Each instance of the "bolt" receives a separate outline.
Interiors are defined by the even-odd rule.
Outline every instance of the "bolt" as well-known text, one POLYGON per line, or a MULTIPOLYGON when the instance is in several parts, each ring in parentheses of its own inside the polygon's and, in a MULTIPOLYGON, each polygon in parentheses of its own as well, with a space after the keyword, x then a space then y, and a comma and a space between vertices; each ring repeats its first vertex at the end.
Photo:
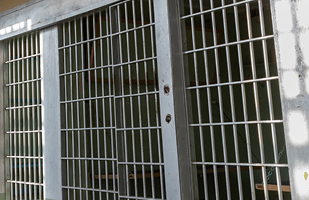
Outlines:
POLYGON ((165 85, 164 88, 164 94, 167 95, 169 94, 170 90, 169 86, 165 85))
POLYGON ((168 123, 170 123, 171 119, 171 115, 169 113, 166 117, 165 121, 168 123))

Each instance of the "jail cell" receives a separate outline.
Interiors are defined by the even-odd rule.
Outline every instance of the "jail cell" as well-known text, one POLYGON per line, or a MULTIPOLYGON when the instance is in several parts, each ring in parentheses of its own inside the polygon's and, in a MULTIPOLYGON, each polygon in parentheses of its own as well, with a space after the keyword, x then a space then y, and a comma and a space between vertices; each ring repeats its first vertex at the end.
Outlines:
POLYGON ((183 0, 180 6, 184 45, 183 50, 184 60, 187 72, 186 83, 188 106, 188 111, 192 116, 189 120, 193 177, 198 190, 194 195, 200 199, 290 199, 289 178, 282 119, 281 107, 272 23, 271 8, 268 0, 246 0, 242 1, 230 0, 217 1, 213 0, 183 0))
POLYGON ((5 129, 6 133, 7 171, 8 169, 7 187, 10 192, 11 199, 43 199, 43 180, 42 165, 43 161, 42 154, 42 131, 41 108, 41 81, 40 58, 40 45, 38 33, 32 33, 27 35, 21 36, 7 41, 7 47, 5 67, 5 105, 6 109, 5 118, 6 125, 5 129))
POLYGON ((153 10, 153 1, 126 1, 106 7, 102 9, 63 23, 58 31, 61 38, 59 50, 60 58, 61 118, 63 189, 63 199, 165 199, 164 173, 160 121, 159 116, 158 91, 156 59, 155 34, 153 10))

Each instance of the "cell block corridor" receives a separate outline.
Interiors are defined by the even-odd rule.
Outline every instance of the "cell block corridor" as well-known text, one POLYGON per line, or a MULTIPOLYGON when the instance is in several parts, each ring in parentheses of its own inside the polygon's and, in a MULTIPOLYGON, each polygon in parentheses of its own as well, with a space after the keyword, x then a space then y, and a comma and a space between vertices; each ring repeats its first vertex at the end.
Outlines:
POLYGON ((198 188, 194 195, 200 199, 290 199, 289 177, 286 153, 278 78, 270 4, 268 0, 232 0, 182 0, 180 20, 181 18, 184 45, 183 52, 187 75, 186 83, 189 115, 193 117, 189 119, 192 162, 194 181, 198 188))
POLYGON ((7 42, 7 49, 5 67, 5 102, 6 110, 5 114, 6 130, 6 143, 8 144, 6 148, 7 156, 7 166, 8 174, 7 187, 9 188, 11 199, 43 199, 43 176, 42 165, 43 161, 42 152, 42 130, 41 107, 41 81, 40 58, 40 46, 38 33, 32 33, 27 35, 22 36, 12 39, 7 42))
POLYGON ((151 0, 145 1, 126 1, 106 7, 62 24, 58 32, 61 37, 59 49, 60 61, 61 115, 63 199, 165 199, 164 172, 158 98, 155 34, 155 25, 153 13, 153 4, 151 0))

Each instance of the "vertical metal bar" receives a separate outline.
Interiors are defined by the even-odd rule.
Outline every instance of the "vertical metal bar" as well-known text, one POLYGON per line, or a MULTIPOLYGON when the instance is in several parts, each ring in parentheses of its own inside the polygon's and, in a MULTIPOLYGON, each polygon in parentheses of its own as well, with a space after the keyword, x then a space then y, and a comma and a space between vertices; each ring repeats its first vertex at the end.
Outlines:
MULTIPOLYGON (((150 108, 149 95, 146 95, 146 100, 147 122, 147 126, 150 127, 151 126, 150 121, 150 108)), ((142 172, 143 190, 143 194, 145 198, 147 195, 145 173, 145 165, 142 165, 142 172)), ((147 63, 145 60, 143 63, 144 66, 146 94, 147 93, 149 92, 148 83, 148 74, 147 63)), ((151 135, 151 131, 152 130, 148 129, 149 144, 149 149, 150 163, 153 163, 152 144, 151 135)), ((143 137, 143 133, 141 129, 140 131, 141 155, 141 162, 144 163, 144 156, 143 137)), ((145 24, 144 13, 143 8, 144 10, 143 2, 144 1, 140 0, 141 21, 142 26, 146 25, 145 24)), ((153 169, 153 165, 151 165, 151 170, 152 198, 155 198, 155 189, 154 184, 153 169)), ((143 47, 143 59, 146 59, 147 55, 146 54, 146 48, 144 44, 143 47)), ((145 36, 145 28, 142 28, 142 41, 146 41, 145 36)), ((140 126, 142 126, 142 122, 141 119, 142 115, 140 115, 140 126)), ((148 1, 148 5, 149 4, 153 3, 150 1, 148 1)))
MULTIPOLYGON (((31 152, 31 148, 30 125, 30 109, 28 106, 27 111, 27 120, 28 118, 27 129, 26 129, 28 132, 28 152, 27 157, 28 155, 28 166, 29 164, 28 171, 28 181, 30 184, 31 180, 31 166, 30 168, 31 162, 31 158, 30 160, 31 152)), ((26 86, 27 96, 26 94, 27 102, 27 106, 31 105, 30 104, 30 94, 29 87, 30 83, 27 83, 26 86)), ((26 38, 26 54, 27 56, 31 55, 31 52, 29 50, 30 46, 29 45, 29 35, 27 35, 26 38)), ((30 68, 29 64, 29 60, 27 60, 26 72, 26 80, 30 80, 29 73, 30 75, 30 71, 29 68, 30 68)), ((29 199, 31 199, 32 194, 31 189, 31 185, 29 185, 29 199)), ((30 36, 31 38, 31 35, 30 36)))
POLYGON ((156 42, 160 49, 157 53, 159 92, 161 112, 162 138, 163 141, 166 190, 167 199, 193 199, 191 169, 189 146, 188 123, 186 109, 184 68, 182 54, 181 35, 180 37, 181 30, 179 18, 179 14, 178 1, 162 0, 156 0, 154 3, 154 7, 156 26, 161 28, 156 29, 156 42), (164 92, 164 87, 169 87, 170 91, 167 96, 164 92))
MULTIPOLYGON (((25 183, 26 181, 26 161, 25 157, 26 147, 25 138, 26 132, 25 134, 26 128, 26 126, 25 125, 22 127, 23 135, 23 145, 22 143, 23 148, 23 152, 22 156, 24 157, 23 160, 23 175, 22 179, 25 183)), ((22 93, 21 97, 22 101, 22 124, 25 124, 26 120, 25 115, 25 100, 26 102, 25 96, 25 92, 24 90, 25 84, 23 84, 21 85, 22 89, 22 93)), ((21 77, 21 82, 23 82, 25 81, 24 76, 25 78, 25 64, 24 66, 25 61, 24 59, 20 62, 22 62, 21 77)), ((22 48, 21 51, 22 56, 20 57, 24 58, 25 57, 24 46, 24 36, 22 36, 21 39, 22 44, 21 45, 22 48)), ((24 184, 23 192, 24 196, 23 198, 26 199, 27 190, 26 186, 28 185, 24 184)))
MULTIPOLYGON (((17 153, 16 138, 16 132, 13 133, 14 140, 14 146, 13 144, 14 155, 11 156, 15 156, 14 161, 14 167, 15 165, 14 172, 14 176, 15 174, 14 180, 16 181, 17 168, 16 151, 17 153)), ((17 106, 16 99, 16 85, 14 85, 13 88, 13 106, 15 107, 17 106)), ((13 131, 16 131, 16 109, 13 109, 13 116, 14 124, 13 131)), ((13 66, 13 82, 16 82, 16 64, 14 61, 13 66)), ((16 39, 14 39, 13 42, 13 59, 15 58, 16 54, 16 45, 15 43, 16 39)), ((17 197, 17 183, 14 183, 15 193, 15 197, 17 197)), ((13 193, 13 189, 12 192, 11 199, 13 199, 14 198, 13 193)), ((12 179, 13 181, 13 176, 12 179)))
MULTIPOLYGON (((41 101, 41 83, 42 82, 38 81, 36 83, 36 107, 37 115, 36 113, 37 119, 36 118, 37 124, 37 146, 38 166, 38 171, 39 175, 37 183, 42 184, 43 182, 42 172, 41 159, 42 155, 41 148, 41 138, 39 130, 41 130, 41 108, 40 103, 41 105, 40 99, 41 101)), ((40 78, 41 77, 40 74, 41 73, 40 66, 40 62, 38 54, 40 53, 40 41, 39 34, 36 34, 36 52, 37 56, 35 57, 36 59, 36 79, 40 78)), ((42 189, 41 185, 38 185, 39 191, 39 197, 40 199, 44 198, 42 195, 42 189)), ((35 165, 36 167, 36 162, 35 165)))
MULTIPOLYGON (((200 148, 201 146, 200 153, 201 151, 202 162, 206 161, 205 160, 204 133, 202 126, 199 126, 200 148)), ((197 87, 196 92, 197 105, 198 117, 198 123, 200 124, 202 123, 200 91, 197 87)), ((203 175, 204 187, 204 193, 205 199, 208 199, 208 189, 207 178, 206 167, 204 164, 202 167, 203 172, 202 177, 203 175)), ((197 54, 195 51, 193 55, 194 57, 194 65, 195 85, 198 86, 199 84, 199 78, 198 72, 199 74, 197 59, 197 54)), ((194 16, 190 17, 193 49, 197 49, 196 48, 195 27, 194 16)), ((194 147, 191 147, 191 156, 193 160, 196 156, 195 150, 195 145, 194 130, 192 130, 190 134, 190 146, 194 145, 194 147)), ((203 47, 206 47, 206 37, 205 28, 204 15, 201 15, 201 19, 203 40, 203 47)), ((208 52, 204 51, 204 60, 205 64, 206 80, 207 84, 209 84, 207 68, 206 68, 208 60, 207 59, 207 53, 208 52)), ((214 177, 215 183, 215 187, 216 193, 218 189, 217 178, 217 166, 213 164, 214 177)), ((195 173, 197 177, 197 171, 196 166, 192 166, 193 168, 192 170, 195 187, 193 188, 198 188, 198 183, 195 177, 195 173)), ((186 71, 186 77, 188 85, 190 86, 189 66, 187 66, 186 71)), ((190 11, 190 15, 194 14, 193 13, 193 4, 192 0, 190 0, 189 3, 190 11)), ((190 104, 187 106, 191 106, 191 102, 190 93, 187 93, 187 102, 190 104)), ((209 118, 212 122, 211 108, 211 104, 209 100, 209 118)), ((199 198, 197 189, 194 189, 194 194, 196 199, 199 198)), ((201 12, 203 9, 203 5, 202 1, 199 1, 200 3, 199 7, 201 12)), ((216 160, 215 153, 215 147, 212 148, 213 154, 213 159, 216 160)), ((182 30, 182 37, 185 38, 186 36, 186 30, 182 30)), ((210 93, 209 88, 207 88, 207 94, 211 99, 210 93)), ((188 112, 193 108, 188 107, 188 112)), ((184 22, 182 22, 182 26, 186 26, 184 22)), ((192 119, 189 119, 189 123, 193 121, 192 119)), ((213 137, 213 126, 211 132, 213 137)), ((183 50, 187 50, 186 46, 183 50)), ((186 58, 184 62, 188 62, 186 58)), ((184 27, 182 27, 182 29, 187 29, 184 27)), ((183 8, 184 10, 184 6, 182 3, 183 8)), ((212 136, 212 141, 214 140, 212 136)), ((215 196, 218 197, 218 195, 215 196)), ((213 145, 214 147, 214 142, 213 145)))
POLYGON ((40 34, 40 47, 42 55, 40 64, 42 69, 42 102, 43 106, 42 111, 42 126, 43 136, 42 140, 43 152, 43 168, 44 198, 49 199, 62 199, 61 176, 61 155, 60 118, 59 75, 58 67, 59 62, 58 51, 58 27, 56 26, 43 30, 40 34))
MULTIPOLYGON (((233 86, 229 84, 230 101, 232 118, 232 122, 236 122, 236 115, 235 110, 233 86)), ((233 132, 235 147, 235 155, 237 165, 240 162, 238 144, 237 126, 234 123, 233 128, 233 132)), ((224 30, 225 43, 229 43, 228 27, 227 18, 227 14, 226 9, 222 9, 222 13, 224 30)), ((232 76, 231 62, 229 46, 226 46, 226 57, 227 61, 228 81, 231 82, 233 81, 232 76)), ((242 200, 243 198, 242 183, 240 166, 238 165, 236 166, 237 170, 237 174, 239 198, 240 199, 242 200)), ((222 4, 222 6, 225 6, 225 0, 221 0, 222 4)))
MULTIPOLYGON (((32 82, 32 117, 33 115, 32 124, 33 129, 34 131, 36 126, 35 123, 35 109, 36 109, 34 105, 35 105, 35 92, 36 86, 35 82, 32 82)), ((35 42, 36 41, 37 33, 34 33, 31 37, 32 53, 33 55, 36 53, 36 49, 35 42)), ((32 151, 33 155, 31 156, 35 157, 36 155, 36 149, 37 147, 35 137, 36 139, 36 133, 35 130, 32 134, 33 149, 32 151)), ((32 79, 35 79, 35 59, 33 58, 31 65, 31 75, 32 79)), ((37 180, 37 169, 38 168, 34 167, 33 174, 33 182, 36 182, 37 180)), ((34 199, 37 199, 37 187, 38 186, 34 185, 34 199)), ((32 159, 33 165, 36 165, 36 159, 34 158, 32 159)))
MULTIPOLYGON (((218 95, 220 118, 220 122, 223 123, 224 121, 223 105, 222 94, 221 86, 216 87, 218 91, 218 95)), ((227 163, 228 161, 226 143, 225 131, 225 127, 226 126, 222 125, 221 126, 222 143, 223 149, 224 163, 227 163)), ((216 73, 217 83, 220 83, 221 79, 220 76, 220 72, 219 55, 218 48, 214 48, 215 54, 215 68, 216 73)), ((225 165, 225 173, 227 197, 229 199, 231 199, 230 183, 229 176, 229 170, 227 165, 225 165)), ((214 46, 218 45, 217 44, 217 39, 216 24, 215 13, 211 12, 212 25, 214 46)), ((214 7, 214 2, 215 1, 211 0, 210 5, 211 9, 215 8, 214 7)))
MULTIPOLYGON (((68 108, 69 92, 67 91, 71 88, 68 88, 68 78, 65 74, 64 79, 64 100, 66 101, 65 104, 65 126, 66 130, 65 133, 65 137, 66 145, 65 143, 66 151, 66 157, 68 158, 69 156, 69 144, 70 146, 69 139, 69 130, 68 132, 69 127, 68 108)), ((71 185, 70 176, 71 175, 70 170, 70 164, 69 159, 67 159, 66 162, 66 176, 67 186, 69 186, 71 185)), ((67 61, 67 48, 64 49, 64 54, 63 61, 64 59, 63 65, 64 69, 64 73, 66 73, 70 70, 68 70, 67 61)), ((66 28, 67 30, 66 24, 68 23, 64 23, 63 30, 63 42, 65 46, 67 42, 69 45, 69 43, 67 40, 69 40, 69 38, 67 39, 66 28)), ((68 199, 69 200, 70 200, 70 190, 68 189, 66 194, 68 199)))
MULTIPOLYGON (((70 119, 70 128, 73 130, 71 131, 72 139, 71 137, 72 158, 75 158, 75 138, 74 123, 74 110, 73 103, 74 102, 70 102, 70 110, 71 114, 70 119)), ((75 161, 76 160, 72 159, 72 166, 70 169, 70 170, 72 173, 72 186, 74 187, 73 192, 73 199, 76 199, 76 191, 75 186, 76 188, 75 171, 75 161)), ((70 100, 72 101, 74 99, 73 94, 73 74, 70 74, 69 77, 69 82, 70 88, 68 88, 68 91, 70 91, 70 93, 68 92, 70 96, 70 100)), ((72 47, 69 47, 69 72, 73 72, 72 55, 72 47)), ((69 45, 72 44, 71 22, 68 22, 68 41, 69 45)), ((69 155, 66 156, 69 157, 69 155)))
MULTIPOLYGON (((251 152, 252 152, 249 131, 249 126, 250 125, 246 124, 245 125, 246 142, 248 157, 248 163, 250 164, 253 162, 251 152)), ((243 62, 242 53, 242 49, 241 44, 237 44, 237 48, 239 67, 240 77, 240 81, 244 81, 243 62)), ((246 96, 245 85, 241 84, 242 103, 243 107, 243 111, 244 121, 247 122, 248 120, 248 113, 247 109, 246 96)), ((241 40, 240 35, 240 23, 238 15, 239 15, 238 8, 237 6, 234 6, 235 27, 236 29, 236 40, 239 42, 241 40)), ((254 180, 253 167, 249 165, 250 186, 251 188, 251 196, 252 200, 254 200, 256 197, 255 193, 254 180)), ((236 0, 233 0, 233 3, 236 3, 236 0)))
MULTIPOLYGON (((138 59, 137 35, 136 30, 136 13, 135 6, 136 8, 135 0, 132 0, 132 8, 133 20, 133 24, 134 32, 133 30, 134 42, 134 47, 135 51, 134 53, 136 62, 138 59)), ((135 137, 135 133, 137 133, 133 130, 132 131, 132 138, 133 158, 133 162, 136 163, 136 156, 135 137)), ((139 70, 138 63, 139 65, 138 61, 135 65, 136 75, 137 89, 137 93, 140 93, 139 78, 139 70)), ((137 181, 137 173, 136 164, 134 164, 134 180, 135 188, 134 186, 135 192, 135 196, 139 195, 138 194, 137 181)), ((133 128, 134 126, 134 122, 133 111, 134 113, 133 106, 133 100, 131 96, 130 97, 131 101, 130 100, 131 108, 131 127, 133 128)), ((138 108, 137 108, 139 116, 139 119, 141 119, 140 102, 140 96, 138 96, 138 108)), ((130 84, 130 90, 132 89, 132 84, 130 84)), ((131 95, 132 95, 132 91, 130 91, 130 96, 131 95)))
MULTIPOLYGON (((113 50, 109 44, 112 44, 112 39, 111 37, 107 37, 107 63, 109 67, 108 68, 108 94, 111 95, 111 94, 115 95, 115 81, 117 80, 112 80, 112 76, 115 76, 114 71, 112 67, 110 67, 113 62, 113 57, 111 60, 111 55, 113 55, 113 50)), ((117 158, 118 154, 118 146, 117 142, 118 136, 116 135, 116 131, 115 129, 111 129, 111 155, 112 158, 117 158), (114 139, 116 143, 114 148, 114 139)), ((117 126, 115 124, 116 122, 115 118, 117 118, 113 114, 115 111, 115 98, 109 98, 109 110, 110 116, 109 114, 110 120, 109 127, 117 126)), ((109 17, 111 17, 111 12, 110 8, 105 10, 106 14, 106 34, 109 35, 113 32, 110 24, 113 20, 109 17)), ((116 162, 112 160, 112 165, 113 185, 113 191, 117 191, 116 190, 116 168, 116 162)), ((116 200, 118 194, 115 192, 114 195, 114 200, 116 200)), ((118 183, 119 185, 119 180, 120 174, 118 174, 118 183)), ((117 59, 119 58, 115 57, 116 61, 119 60, 117 59)))
MULTIPOLYGON (((89 133, 90 141, 90 158, 94 158, 93 157, 93 133, 92 126, 93 128, 92 121, 92 106, 91 108, 92 102, 93 101, 89 100, 89 106, 88 105, 89 113, 89 119, 90 135, 89 133)), ((91 67, 91 49, 90 42, 87 42, 87 64, 87 68, 90 69, 91 67)), ((88 95, 89 99, 92 97, 91 86, 91 74, 92 73, 88 72, 88 95)), ((90 31, 89 33, 90 28, 89 26, 90 24, 89 19, 89 15, 87 15, 86 20, 86 24, 87 40, 90 40, 90 31)), ((90 164, 91 162, 91 170, 90 174, 94 175, 94 164, 93 159, 91 159, 90 164)), ((94 187, 94 179, 92 179, 91 186, 93 189, 94 187)), ((94 200, 94 189, 92 192, 93 198, 94 200)))
MULTIPOLYGON (((259 144, 261 159, 261 163, 263 164, 265 163, 264 148, 262 133, 262 127, 260 123, 258 123, 257 126, 259 140, 259 144)), ((256 81, 255 83, 254 81, 253 85, 256 114, 256 120, 259 121, 261 120, 260 113, 259 99, 258 94, 258 89, 256 81)), ((249 42, 250 56, 251 65, 252 71, 252 78, 256 80, 256 73, 255 58, 253 42, 249 42)), ((252 39, 253 35, 252 31, 251 18, 250 4, 246 2, 246 16, 248 29, 248 33, 249 39, 252 39)), ((267 183, 266 174, 266 169, 263 165, 262 168, 262 173, 263 183, 265 184, 264 189, 264 196, 266 200, 269 199, 267 183)))
MULTIPOLYGON (((82 73, 82 99, 85 99, 85 83, 86 73, 82 73)), ((81 51, 81 59, 82 69, 86 69, 84 57, 84 47, 82 44, 81 51)), ((80 24, 81 40, 84 40, 84 36, 85 37, 83 33, 84 28, 83 24, 84 26, 83 19, 85 18, 80 18, 80 24)), ((87 157, 87 151, 86 134, 86 130, 83 131, 84 139, 83 137, 84 143, 84 156, 87 157)), ((88 177, 87 174, 88 167, 87 164, 87 160, 84 160, 85 169, 84 174, 85 172, 85 176, 83 177, 88 177)), ((85 100, 83 100, 83 111, 84 115, 86 113, 86 109, 85 100)), ((87 118, 83 117, 83 126, 86 127, 86 119, 87 118)), ((88 188, 88 180, 86 180, 85 183, 85 187, 88 188)), ((86 190, 86 199, 88 199, 88 190, 86 190)))
MULTIPOLYGON (((161 131, 157 128, 156 133, 158 146, 159 162, 159 163, 163 163, 162 153, 161 151, 162 147, 161 140, 161 131)), ((163 171, 163 167, 161 164, 159 167, 160 174, 161 198, 165 200, 165 188, 163 171)), ((156 44, 154 42, 155 35, 154 32, 154 27, 150 26, 151 49, 151 55, 153 58, 156 54, 155 49, 156 44)), ((152 69, 154 84, 154 91, 156 91, 157 93, 158 87, 158 86, 156 82, 157 78, 156 60, 152 60, 152 69)), ((155 95, 155 113, 156 126, 160 126, 160 119, 158 103, 158 95, 155 95)), ((150 23, 154 23, 153 14, 153 1, 149 1, 149 15, 150 23)), ((152 185, 154 185, 154 180, 152 177, 152 185)), ((150 155, 152 155, 152 152, 150 152, 150 155)), ((151 145, 151 140, 149 142, 151 145)))
MULTIPOLYGON (((209 87, 207 87, 207 103, 209 115, 209 122, 213 124, 212 104, 211 95, 211 91, 209 87)), ((215 127, 211 126, 210 127, 211 144, 212 150, 212 158, 213 162, 216 162, 216 149, 215 145, 214 128, 215 127)), ((219 192, 218 179, 217 166, 213 165, 214 180, 215 186, 215 193, 216 199, 219 199, 219 192)), ((210 83, 209 77, 208 60, 208 56, 206 51, 203 52, 205 69, 206 84, 209 85, 210 83)), ((205 195, 205 199, 208 199, 208 188, 207 180, 206 175, 207 177, 206 167, 207 166, 203 165, 204 191, 205 195)), ((201 15, 202 35, 204 36, 202 37, 203 43, 203 48, 207 47, 206 46, 206 37, 205 22, 204 15, 201 15)), ((201 131, 201 127, 200 126, 201 147, 201 151, 204 152, 204 139, 203 135, 201 131)), ((203 4, 201 0, 200 1, 200 11, 204 10, 203 9, 203 4)), ((205 158, 203 154, 202 155, 202 162, 204 162, 205 158)), ((194 135, 189 139, 194 139, 194 135)), ((193 7, 192 3, 191 5, 190 4, 191 8, 193 7)), ((192 27, 193 30, 196 27, 192 27)), ((187 81, 190 83, 190 80, 187 81)), ((195 84, 198 85, 198 82, 195 84)), ((189 76, 188 79, 190 79, 189 76)))
MULTIPOLYGON (((105 177, 109 176, 108 162, 107 159, 108 158, 107 153, 107 144, 106 140, 107 130, 105 129, 103 130, 104 148, 104 156, 105 160, 104 162, 105 172, 105 177)), ((100 31, 100 36, 103 36, 103 33, 102 28, 106 28, 106 35, 108 35, 108 19, 107 15, 108 15, 106 8, 105 11, 105 20, 106 26, 104 27, 102 25, 102 11, 100 11, 99 15, 99 19, 100 27, 99 25, 100 31)), ((103 111, 102 115, 103 119, 103 123, 102 126, 105 127, 107 126, 106 122, 106 118, 110 117, 109 118, 111 123, 112 119, 112 116, 105 115, 108 109, 105 108, 105 98, 102 98, 102 105, 103 111)), ((103 42, 101 38, 100 40, 101 60, 101 66, 104 66, 104 58, 103 54, 107 54, 108 56, 109 51, 110 50, 106 49, 106 53, 103 48, 103 42)), ((104 69, 101 69, 101 77, 102 97, 106 96, 105 95, 105 76, 104 69)), ((109 177, 105 179, 106 190, 109 190, 109 177)), ((110 114, 112 113, 111 111, 112 107, 111 104, 109 108, 110 114)), ((106 193, 106 194, 106 199, 110 198, 108 193, 106 193)), ((99 169, 99 174, 102 174, 101 169, 99 169)), ((108 77, 108 85, 111 81, 108 77)), ((109 126, 110 128, 114 125, 110 124, 109 126)), ((102 188, 101 184, 101 180, 100 183, 100 188, 102 188)), ((110 91, 109 93, 108 91, 108 95, 111 95, 110 91)), ((111 141, 111 149, 113 144, 111 141)), ((109 103, 110 102, 110 98, 108 98, 109 103)), ((100 154, 102 158, 103 155, 100 154)), ((113 182, 114 180, 114 175, 113 177, 113 182)), ((100 194, 100 198, 102 198, 101 196, 100 194)), ((114 190, 114 188, 111 189, 114 190)), ((109 62, 108 65, 109 67, 109 62)))
MULTIPOLYGON (((83 41, 83 19, 82 17, 78 19, 80 20, 79 24, 80 28, 78 31, 80 31, 80 41, 83 41)), ((82 181, 81 183, 82 178, 82 174, 83 174, 81 166, 82 166, 81 160, 79 160, 79 170, 80 176, 79 181, 80 179, 79 186, 81 189, 82 185, 82 181)), ((84 69, 84 56, 83 52, 84 46, 82 45, 80 46, 81 50, 81 69, 84 69)), ((83 88, 84 80, 84 73, 81 73, 81 79, 82 85, 81 83, 82 91, 82 95, 79 97, 82 99, 84 99, 84 86, 83 88)), ((78 132, 79 141, 78 145, 79 149, 79 157, 81 157, 81 146, 82 144, 81 139, 82 141, 81 135, 80 133, 84 131, 78 132)), ((85 110, 84 109, 85 101, 82 101, 82 112, 83 114, 85 110)), ((79 194, 81 200, 82 198, 82 192, 80 189, 79 194)), ((81 122, 82 126, 85 127, 85 123, 81 122)), ((78 122, 80 118, 78 116, 78 122)), ((78 126, 78 128, 81 128, 81 126, 78 126)), ((79 109, 79 105, 77 103, 78 107, 79 109)), ((85 120, 85 118, 82 119, 85 120)), ((79 116, 79 113, 78 114, 79 116)))
MULTIPOLYGON (((20 90, 20 86, 21 85, 17 84, 17 109, 16 107, 17 113, 17 121, 18 125, 17 129, 18 133, 18 140, 16 150, 18 147, 18 152, 16 156, 19 158, 17 158, 18 160, 18 176, 16 176, 15 180, 21 182, 22 182, 21 177, 22 179, 21 172, 22 169, 21 164, 21 147, 22 149, 21 142, 21 134, 23 134, 19 131, 21 131, 21 116, 20 118, 21 112, 21 105, 20 90)), ((20 43, 20 39, 18 36, 17 41, 17 56, 18 60, 21 56, 20 43)), ((17 61, 17 75, 16 81, 18 82, 22 81, 20 79, 20 62, 22 61, 17 61)), ((17 193, 18 198, 23 198, 21 197, 22 193, 22 185, 23 184, 19 183, 19 189, 17 193)))
MULTIPOLYGON (((84 117, 80 114, 79 109, 80 101, 76 102, 76 107, 77 123, 76 128, 80 129, 80 117, 84 117)), ((81 181, 82 183, 81 166, 81 159, 78 159, 78 183, 80 184, 77 186, 81 188, 82 186, 81 181)), ((78 158, 81 158, 81 137, 80 130, 78 130, 77 133, 78 140, 77 144, 78 154, 78 158)), ((75 74, 76 81, 75 85, 76 89, 76 99, 80 99, 81 98, 79 92, 79 78, 78 73, 75 74)), ((78 47, 76 44, 75 47, 75 59, 76 69, 75 67, 76 73, 79 69, 78 62, 78 47)), ((74 23, 74 31, 75 41, 73 42, 77 43, 78 42, 77 29, 77 21, 75 18, 74 23)), ((79 199, 82 199, 82 193, 80 189, 79 192, 79 199)), ((80 45, 81 49, 82 47, 82 45, 80 45)), ((82 37, 81 40, 82 42, 82 37)), ((81 56, 83 56, 82 54, 81 56)))
MULTIPOLYGON (((275 120, 274 113, 271 84, 270 81, 266 81, 267 89, 267 93, 269 110, 270 120, 275 120)), ((277 145, 277 141, 275 124, 271 123, 271 131, 273 148, 274 158, 276 164, 280 163, 279 162, 277 145)), ((262 40, 263 54, 265 69, 266 78, 270 77, 268 56, 266 40, 262 40)), ((261 35, 262 37, 266 35, 264 20, 264 15, 263 10, 264 10, 262 1, 260 0, 258 1, 259 11, 259 15, 261 31, 261 35)), ((280 200, 284 199, 283 198, 282 190, 281 185, 281 181, 280 168, 276 167, 276 176, 278 192, 278 196, 280 200)))
MULTIPOLYGON (((34 47, 33 42, 34 44, 33 36, 35 34, 31 34, 30 37, 31 37, 30 42, 31 45, 30 50, 31 54, 34 55, 34 47)), ((34 136, 35 138, 34 134, 36 133, 32 132, 32 144, 33 142, 32 148, 33 148, 31 153, 33 157, 35 156, 34 149, 35 147, 34 136)), ((33 107, 34 101, 34 82, 32 82, 31 85, 31 90, 32 94, 31 95, 32 101, 32 105, 33 107)), ((34 59, 31 59, 31 64, 30 69, 31 67, 31 72, 30 76, 33 81, 34 77, 33 72, 34 59)), ((31 169, 32 174, 31 175, 32 181, 35 182, 35 178, 34 180, 35 174, 35 169, 34 167, 32 171, 31 169)), ((34 191, 33 198, 35 198, 36 193, 36 189, 34 185, 34 191)), ((34 107, 31 108, 31 111, 33 117, 34 115, 34 107)), ((32 118, 32 130, 34 130, 34 121, 32 118)), ((32 163, 35 164, 34 159, 32 159, 32 163)), ((32 196, 32 191, 31 193, 31 198, 32 196)))
MULTIPOLYGON (((96 55, 97 57, 96 44, 96 39, 93 43, 93 51, 94 57, 93 55, 94 62, 93 60, 94 68, 94 73, 95 81, 94 79, 95 85, 95 94, 96 100, 95 98, 95 103, 96 125, 97 129, 100 125, 99 124, 99 114, 98 97, 98 77, 97 70, 95 69, 97 66, 97 62, 96 55)), ((95 13, 93 16, 93 26, 94 38, 96 38, 98 32, 99 36, 98 37, 102 36, 101 35, 100 33, 101 33, 101 12, 99 12, 99 18, 97 22, 96 21, 95 18, 95 13), (98 27, 100 30, 97 30, 97 28, 96 23, 99 23, 100 23, 99 27, 98 27)), ((100 158, 100 130, 96 130, 97 140, 97 158, 100 158)), ((98 173, 100 177, 101 175, 101 162, 99 159, 97 164, 98 168, 98 173)), ((98 180, 99 184, 99 189, 101 189, 101 179, 98 180)), ((99 197, 100 200, 102 199, 102 195, 100 192, 99 197)), ((101 82, 104 82, 103 75, 101 78, 101 82)), ((103 91, 104 91, 104 87, 102 87, 102 94, 104 94, 103 91)), ((101 54, 103 54, 102 51, 101 54)))
MULTIPOLYGON (((117 165, 117 171, 118 185, 119 195, 124 195, 128 192, 127 190, 126 171, 126 167, 123 165, 117 165)), ((124 131, 119 131, 115 130, 117 149, 116 147, 117 161, 125 161, 125 150, 124 131)), ((114 104, 115 108, 114 111, 115 121, 115 125, 118 129, 124 127, 123 115, 123 111, 124 107, 123 106, 122 99, 114 99, 114 104)), ((119 63, 121 58, 120 59, 119 45, 120 41, 118 36, 113 36, 110 38, 111 46, 111 54, 112 58, 111 63, 114 65, 119 63)), ((109 12, 110 34, 115 33, 119 31, 119 24, 117 7, 110 7, 109 12)), ((114 95, 116 96, 122 94, 121 67, 113 67, 114 83, 114 95)))

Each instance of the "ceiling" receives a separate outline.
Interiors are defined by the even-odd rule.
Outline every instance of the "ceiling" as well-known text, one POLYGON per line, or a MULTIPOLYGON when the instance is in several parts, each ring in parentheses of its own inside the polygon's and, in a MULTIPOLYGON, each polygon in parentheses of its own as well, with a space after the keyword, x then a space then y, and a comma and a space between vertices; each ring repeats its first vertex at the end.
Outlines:
POLYGON ((22 4, 27 2, 31 0, 0 0, 0 13, 15 7, 22 4))

